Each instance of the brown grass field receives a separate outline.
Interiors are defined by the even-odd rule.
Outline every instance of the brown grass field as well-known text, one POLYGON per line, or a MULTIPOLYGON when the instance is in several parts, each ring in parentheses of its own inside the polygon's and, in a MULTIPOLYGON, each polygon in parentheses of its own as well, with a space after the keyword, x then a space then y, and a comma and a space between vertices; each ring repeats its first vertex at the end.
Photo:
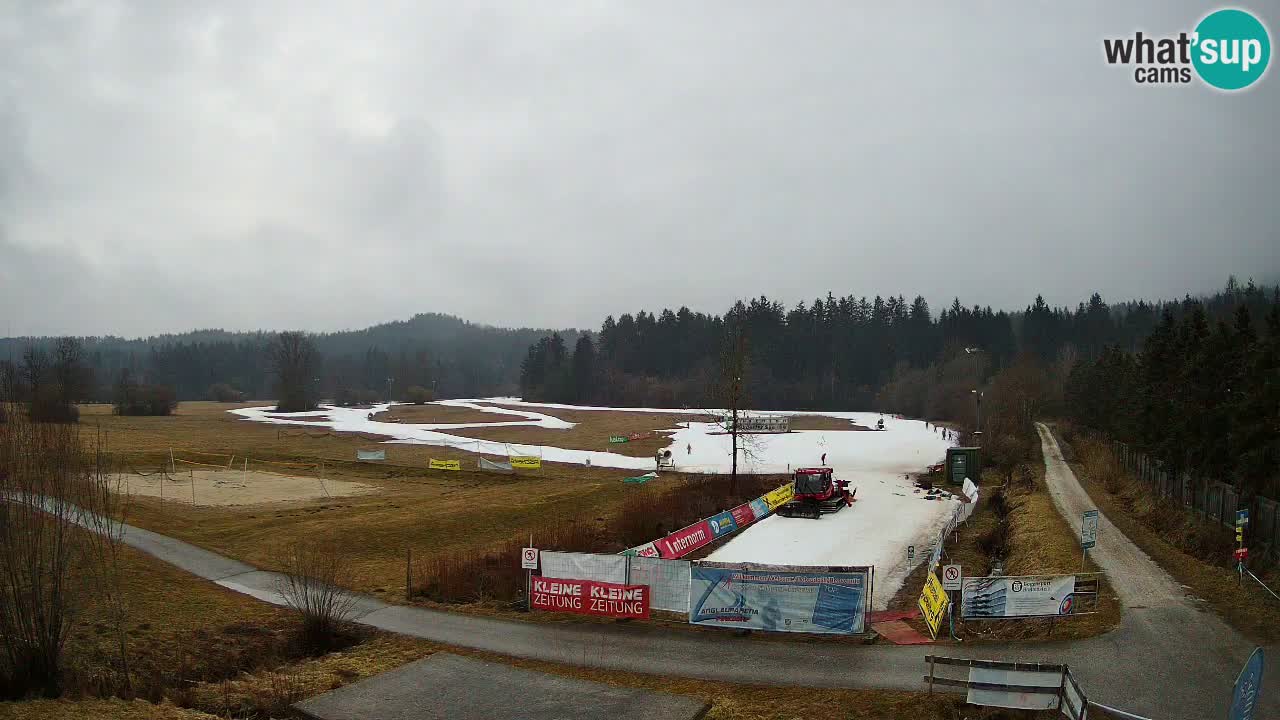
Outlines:
POLYGON ((635 457, 651 457, 659 450, 670 444, 670 436, 662 431, 676 429, 681 423, 709 421, 710 417, 696 415, 531 408, 536 411, 551 415, 567 422, 576 423, 575 427, 565 430, 531 427, 469 428, 450 432, 461 436, 510 443, 553 445, 564 448, 610 452, 635 457), (650 433, 649 438, 611 445, 608 441, 611 435, 629 436, 636 433, 650 433))
POLYGON ((378 421, 427 424, 444 423, 451 424, 507 422, 526 421, 524 417, 517 415, 484 412, 468 408, 431 404, 421 405, 394 405, 387 411, 375 414, 374 419, 378 421))

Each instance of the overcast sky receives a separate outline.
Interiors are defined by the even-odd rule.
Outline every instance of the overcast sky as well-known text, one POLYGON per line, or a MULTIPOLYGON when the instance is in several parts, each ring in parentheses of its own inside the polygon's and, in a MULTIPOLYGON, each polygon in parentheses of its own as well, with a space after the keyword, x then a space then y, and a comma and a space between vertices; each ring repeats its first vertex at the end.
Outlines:
MULTIPOLYGON (((455 2, 151 2, 8 0, 0 17, 0 333, 139 334, 204 327, 339 330, 435 310, 490 324, 597 327, 606 314, 683 305, 719 313, 738 297, 765 294, 790 304, 827 293, 924 295, 937 311, 951 300, 1020 309, 1041 291, 1052 304, 1075 303, 1096 289, 1110 299, 1169 297, 1220 287, 1230 274, 1279 279, 1280 78, 1274 68, 1249 91, 1227 95, 1201 85, 1145 87, 1103 61, 1102 38, 1189 30, 1213 6, 1196 3, 991 3, 749 2, 455 2)), ((1255 5, 1275 40, 1280 7, 1255 5)))

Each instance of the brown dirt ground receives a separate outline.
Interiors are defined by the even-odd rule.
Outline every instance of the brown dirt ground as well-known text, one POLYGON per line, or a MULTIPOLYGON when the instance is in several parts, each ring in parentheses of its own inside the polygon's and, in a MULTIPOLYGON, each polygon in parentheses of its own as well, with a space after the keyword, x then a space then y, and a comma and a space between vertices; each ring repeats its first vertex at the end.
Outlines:
POLYGON ((379 492, 378 488, 371 485, 341 480, 297 476, 258 471, 196 469, 179 465, 177 473, 171 475, 161 474, 148 475, 124 474, 118 476, 120 491, 130 495, 200 506, 234 506, 327 499, 379 492))

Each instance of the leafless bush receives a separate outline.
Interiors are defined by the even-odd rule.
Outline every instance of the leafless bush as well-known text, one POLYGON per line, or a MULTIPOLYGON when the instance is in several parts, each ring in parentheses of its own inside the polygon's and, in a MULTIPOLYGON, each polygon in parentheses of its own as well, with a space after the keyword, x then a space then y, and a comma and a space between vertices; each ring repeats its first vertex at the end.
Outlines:
POLYGON ((303 539, 287 545, 282 553, 285 570, 280 591, 288 605, 299 613, 302 620, 304 637, 309 643, 319 646, 332 644, 340 638, 354 607, 355 597, 341 588, 350 576, 350 560, 342 544, 332 539, 303 539))
POLYGON ((430 390, 418 385, 408 387, 405 394, 406 400, 414 404, 420 405, 434 400, 434 393, 430 390))
POLYGON ((210 386, 207 392, 208 397, 214 401, 226 403, 243 401, 244 397, 243 393, 227 383, 217 383, 210 386))
MULTIPOLYGON (((51 697, 60 694, 63 681, 63 648, 88 593, 119 585, 113 559, 118 549, 121 527, 105 454, 100 443, 83 442, 78 426, 35 422, 10 408, 8 423, 0 427, 0 696, 18 697, 35 691, 51 697)), ((123 631, 123 605, 117 593, 107 600, 115 610, 122 662, 127 657, 123 631)))

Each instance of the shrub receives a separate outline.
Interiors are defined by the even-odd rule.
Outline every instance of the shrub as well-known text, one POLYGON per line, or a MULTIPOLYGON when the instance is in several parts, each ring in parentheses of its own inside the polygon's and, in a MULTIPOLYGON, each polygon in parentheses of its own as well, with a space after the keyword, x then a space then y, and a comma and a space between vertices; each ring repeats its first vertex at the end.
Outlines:
POLYGON ((214 401, 226 403, 242 402, 244 398, 244 394, 227 383, 218 383, 210 386, 207 392, 208 397, 214 401))
POLYGON ((294 542, 283 549, 284 579, 280 592, 289 606, 301 616, 304 639, 314 647, 329 647, 338 644, 355 604, 355 596, 341 588, 350 578, 350 561, 344 545, 336 540, 308 538, 294 542))
POLYGON ((434 400, 434 393, 430 390, 420 386, 415 385, 408 388, 405 395, 407 401, 417 405, 420 405, 434 400))
MULTIPOLYGON (((783 475, 739 475, 737 494, 728 493, 732 479, 726 475, 705 476, 700 475, 640 488, 624 501, 615 519, 597 518, 589 522, 554 521, 532 529, 537 547, 548 550, 603 553, 615 553, 647 542, 753 499, 787 482, 789 478, 783 475)), ((521 537, 511 538, 493 550, 460 549, 431 555, 419 568, 414 593, 438 602, 459 603, 494 601, 513 602, 524 596, 525 577, 519 561, 520 551, 528 537, 526 532, 521 537)))
POLYGON ((79 410, 75 405, 65 402, 60 389, 55 385, 42 385, 33 394, 29 407, 29 415, 32 420, 38 422, 67 423, 76 423, 79 419, 79 410))
MULTIPOLYGON (((0 699, 20 697, 36 691, 53 698, 62 693, 65 667, 63 653, 82 606, 89 602, 112 604, 111 615, 122 624, 125 612, 113 603, 119 586, 106 582, 113 568, 120 526, 113 518, 118 508, 105 452, 83 441, 76 425, 37 423, 14 413, 0 436, 0 527, 0 699)), ((122 658, 124 640, 119 638, 122 658)))
POLYGON ((117 387, 114 409, 115 414, 125 416, 170 416, 177 407, 176 397, 172 388, 167 386, 135 384, 126 380, 121 382, 117 387))

